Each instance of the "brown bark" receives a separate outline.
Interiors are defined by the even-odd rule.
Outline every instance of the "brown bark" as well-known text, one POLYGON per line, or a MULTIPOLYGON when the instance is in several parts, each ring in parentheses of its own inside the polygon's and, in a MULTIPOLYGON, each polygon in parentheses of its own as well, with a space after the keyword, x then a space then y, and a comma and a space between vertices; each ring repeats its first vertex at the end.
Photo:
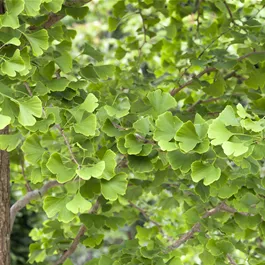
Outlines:
MULTIPOLYGON (((10 263, 10 208, 10 192, 9 169, 9 156, 7 151, 0 150, 0 265, 9 265, 10 263)), ((0 134, 8 134, 8 127, 4 128, 6 129, 0 130, 0 134)))

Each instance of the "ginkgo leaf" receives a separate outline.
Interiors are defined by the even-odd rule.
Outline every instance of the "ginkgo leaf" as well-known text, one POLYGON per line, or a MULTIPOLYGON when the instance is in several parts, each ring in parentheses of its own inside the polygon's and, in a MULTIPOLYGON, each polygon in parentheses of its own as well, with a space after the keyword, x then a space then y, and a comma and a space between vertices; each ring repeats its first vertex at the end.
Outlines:
POLYGON ((24 0, 25 6, 25 11, 28 16, 35 16, 39 14, 40 6, 42 2, 42 0, 24 0))
POLYGON ((96 164, 91 166, 82 166, 82 168, 77 170, 76 172, 79 176, 81 178, 85 180, 89 180, 92 177, 96 178, 100 178, 101 177, 103 172, 105 168, 105 161, 101 161, 96 164))
POLYGON ((66 204, 66 208, 70 211, 75 214, 79 213, 83 213, 89 211, 92 206, 92 204, 87 200, 83 198, 79 192, 78 192, 71 201, 66 204))
POLYGON ((199 137, 196 132, 195 128, 192 122, 191 121, 187 121, 189 122, 184 123, 177 132, 175 138, 176 140, 180 142, 180 147, 183 151, 188 152, 195 148, 195 147, 200 141, 199 137))
POLYGON ((113 178, 108 181, 102 179, 101 182, 101 190, 102 194, 107 200, 114 201, 118 198, 119 195, 124 195, 126 191, 127 185, 127 175, 124 173, 120 173, 113 178))
POLYGON ((203 179, 203 182, 205 186, 209 185, 220 178, 221 174, 221 172, 220 168, 217 168, 213 166, 215 165, 203 163, 199 161, 196 161, 192 163, 191 168, 191 175, 192 179, 194 182, 198 182, 203 179))
POLYGON ((217 119, 216 121, 215 119, 209 127, 208 134, 209 138, 214 139, 211 141, 212 145, 220 145, 224 142, 228 140, 233 135, 225 126, 223 122, 217 119))
POLYGON ((56 174, 57 181, 61 183, 64 183, 74 178, 76 171, 77 166, 74 164, 73 163, 72 167, 67 167, 67 166, 63 164, 61 157, 58 153, 55 153, 51 155, 47 163, 47 168, 54 174, 56 174))
POLYGON ((0 130, 4 129, 6 126, 10 124, 11 120, 12 119, 8 116, 0 114, 0 130))
POLYGON ((35 117, 39 117, 38 118, 42 116, 42 103, 40 99, 36 96, 33 96, 33 97, 27 100, 28 101, 19 102, 19 107, 20 113, 19 111, 18 121, 24 126, 31 126, 35 124, 37 122, 36 121, 35 117))
POLYGON ((86 136, 94 136, 96 132, 97 123, 96 116, 93 114, 91 114, 91 115, 84 119, 74 125, 74 128, 75 132, 80 133, 86 136))
POLYGON ((49 46, 48 39, 49 37, 47 31, 44 29, 31 33, 23 33, 29 42, 32 48, 32 51, 35 56, 39 56, 43 54, 43 50, 47 50, 49 46))
POLYGON ((238 142, 240 143, 228 141, 225 141, 222 145, 224 152, 227 156, 231 156, 232 155, 236 157, 237 156, 239 156, 247 152, 248 151, 248 147, 243 144, 245 143, 238 142))
POLYGON ((1 68, 2 72, 7 75, 13 77, 17 76, 16 75, 16 72, 18 72, 18 73, 24 70, 25 68, 25 64, 21 56, 20 55, 20 51, 17 49, 14 53, 12 57, 8 60, 2 63, 1 68))

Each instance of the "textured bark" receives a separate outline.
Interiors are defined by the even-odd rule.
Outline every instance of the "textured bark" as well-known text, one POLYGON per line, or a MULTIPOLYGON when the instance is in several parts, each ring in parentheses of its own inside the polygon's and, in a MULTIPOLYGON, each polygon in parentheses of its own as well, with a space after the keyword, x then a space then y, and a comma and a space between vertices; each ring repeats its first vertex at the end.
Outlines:
MULTIPOLYGON (((9 169, 9 156, 7 152, 0 150, 0 265, 9 265, 10 263, 10 208, 10 192, 9 169)), ((8 134, 8 128, 4 128, 6 129, 0 130, 0 134, 8 134)))

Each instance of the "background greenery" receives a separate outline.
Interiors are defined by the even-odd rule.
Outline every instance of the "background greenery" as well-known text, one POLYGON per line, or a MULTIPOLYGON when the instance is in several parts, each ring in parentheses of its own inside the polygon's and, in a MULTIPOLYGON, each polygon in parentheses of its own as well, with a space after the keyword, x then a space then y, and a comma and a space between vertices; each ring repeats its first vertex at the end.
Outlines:
POLYGON ((47 181, 56 180, 56 184, 41 196, 32 198, 23 217, 30 220, 27 232, 26 222, 17 217, 13 232, 12 256, 15 264, 26 264, 16 251, 25 252, 29 239, 19 244, 19 232, 30 233, 31 242, 28 264, 97 264, 101 265, 138 264, 174 265, 207 264, 240 264, 261 265, 265 263, 264 250, 265 217, 264 204, 265 189, 264 174, 264 126, 265 62, 264 29, 265 1, 242 1, 197 0, 191 1, 165 0, 77 1, 21 0, 15 1, 7 0, 7 13, 0 16, 1 26, 1 99, 0 127, 10 126, 10 136, 0 136, 0 148, 11 150, 11 166, 12 188, 15 199, 19 199, 32 190, 40 189, 47 181), (69 252, 81 230, 78 246, 73 254, 69 252), (49 25, 52 14, 61 20, 57 23, 49 25))

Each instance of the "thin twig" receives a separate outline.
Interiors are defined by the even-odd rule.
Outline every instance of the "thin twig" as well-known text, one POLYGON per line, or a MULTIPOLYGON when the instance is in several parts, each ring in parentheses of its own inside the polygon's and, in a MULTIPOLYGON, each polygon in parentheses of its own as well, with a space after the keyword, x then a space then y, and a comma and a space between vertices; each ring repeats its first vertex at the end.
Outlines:
POLYGON ((254 51, 249 53, 248 53, 238 58, 237 57, 237 61, 241 61, 246 58, 252 55, 257 54, 265 54, 265 51, 254 51))
POLYGON ((201 104, 208 103, 216 101, 223 99, 223 97, 218 97, 214 98, 210 98, 205 100, 199 100, 192 105, 192 106, 187 109, 188 113, 189 112, 193 111, 194 108, 196 108, 196 106, 201 104))
POLYGON ((217 71, 217 69, 213 67, 209 67, 207 68, 202 71, 197 75, 196 75, 190 80, 185 83, 177 88, 175 88, 169 93, 173 96, 179 92, 186 87, 190 85, 194 82, 195 79, 198 79, 205 74, 208 73, 215 71, 217 71))
POLYGON ((33 94, 28 83, 26 82, 24 82, 24 86, 25 86, 28 92, 31 97, 33 96, 33 94))
POLYGON ((50 181, 46 183, 39 189, 38 189, 28 192, 25 196, 14 203, 10 209, 10 222, 11 232, 15 220, 16 214, 28 204, 29 204, 29 202, 39 197, 44 195, 50 188, 61 185, 61 184, 56 181, 50 181))
POLYGON ((234 20, 233 15, 229 6, 225 0, 223 0, 223 2, 229 14, 231 20, 234 25, 237 25, 235 21, 234 20))
POLYGON ((227 257, 230 263, 230 264, 234 265, 238 265, 237 264, 232 257, 228 254, 227 253, 227 257))
POLYGON ((31 186, 30 188, 29 180, 28 182, 25 172, 24 161, 23 157, 20 162, 22 175, 25 182, 25 184, 27 191, 28 192, 32 191, 31 186))
POLYGON ((159 228, 160 232, 162 232, 163 235, 163 233, 161 227, 161 225, 157 222, 151 219, 148 215, 145 210, 134 204, 133 202, 129 201, 128 201, 132 207, 138 210, 138 211, 142 213, 142 214, 148 221, 152 223, 159 228))
MULTIPOLYGON (((72 243, 68 249, 68 250, 64 252, 64 253, 54 264, 54 265, 58 265, 64 263, 64 261, 74 253, 79 243, 81 238, 85 233, 87 229, 85 226, 86 225, 81 225, 81 226, 78 233, 74 239, 72 243)), ((95 204, 93 206, 89 212, 89 213, 93 213, 97 212, 97 211, 99 207, 99 201, 97 200, 95 204)))
POLYGON ((195 223, 191 229, 192 230, 190 230, 183 235, 176 241, 175 242, 170 248, 174 249, 177 248, 183 244, 191 238, 193 237, 193 236, 196 232, 200 232, 200 223, 195 223))
POLYGON ((77 160, 76 159, 71 147, 70 143, 64 132, 64 131, 61 127, 61 126, 57 124, 57 125, 54 126, 57 128, 64 139, 64 141, 68 149, 72 160, 78 167, 79 170, 81 167, 77 160))
MULTIPOLYGON (((205 212, 203 216, 201 217, 204 219, 209 217, 221 211, 223 211, 231 213, 238 213, 245 216, 247 216, 250 214, 243 212, 237 212, 237 210, 227 205, 227 204, 223 202, 221 203, 215 207, 205 212)), ((192 238, 195 233, 200 231, 200 223, 198 222, 196 223, 195 223, 191 229, 183 235, 177 240, 175 242, 170 248, 173 249, 177 248, 187 241, 191 238, 192 238)))

